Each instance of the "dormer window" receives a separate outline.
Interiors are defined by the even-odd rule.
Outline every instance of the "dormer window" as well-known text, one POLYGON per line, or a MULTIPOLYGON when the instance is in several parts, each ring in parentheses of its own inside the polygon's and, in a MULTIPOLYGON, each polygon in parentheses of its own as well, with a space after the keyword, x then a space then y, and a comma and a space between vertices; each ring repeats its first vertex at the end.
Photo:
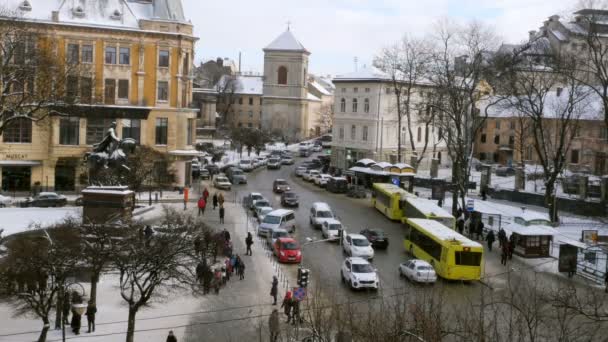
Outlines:
POLYGON ((84 17, 85 15, 85 13, 82 7, 81 6, 77 6, 77 7, 73 9, 73 15, 76 17, 84 17))
POLYGON ((29 1, 28 0, 24 0, 19 7, 22 11, 31 11, 32 9, 32 7, 29 1))
POLYGON ((117 9, 115 10, 114 11, 110 17, 115 20, 120 20, 122 17, 122 13, 117 9))

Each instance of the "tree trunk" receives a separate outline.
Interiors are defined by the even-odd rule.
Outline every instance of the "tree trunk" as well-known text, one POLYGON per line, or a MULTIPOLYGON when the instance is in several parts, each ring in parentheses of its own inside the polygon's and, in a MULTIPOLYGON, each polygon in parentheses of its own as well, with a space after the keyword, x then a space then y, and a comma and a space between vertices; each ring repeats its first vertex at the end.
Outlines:
POLYGON ((41 332, 37 341, 40 342, 45 342, 46 340, 48 331, 50 328, 49 318, 48 317, 44 317, 42 318, 43 322, 43 328, 41 332))
POLYGON ((96 303, 97 290, 97 286, 99 279, 99 272, 95 271, 93 271, 93 273, 91 277, 90 294, 90 301, 94 303, 96 303))
POLYGON ((398 128, 397 132, 398 136, 398 147, 397 151, 398 155, 397 157, 398 163, 401 163, 402 162, 401 157, 401 144, 402 146, 401 135, 402 118, 399 112, 398 117, 398 128))
POLYGON ((559 221, 558 214, 557 203, 557 199, 555 193, 555 182, 546 182, 545 197, 546 204, 549 211, 549 215, 551 222, 556 223, 559 221))
POLYGON ((456 175, 457 173, 456 168, 456 164, 455 162, 452 166, 452 215, 457 216, 458 206, 458 199, 459 201, 458 194, 457 178, 456 175))
POLYGON ((61 286, 59 289, 59 293, 57 294, 55 316, 55 329, 61 329, 61 325, 63 318, 63 302, 65 294, 61 286))
POLYGON ((136 317, 137 309, 132 306, 129 307, 128 320, 128 325, 126 337, 126 342, 134 342, 135 322, 136 317))

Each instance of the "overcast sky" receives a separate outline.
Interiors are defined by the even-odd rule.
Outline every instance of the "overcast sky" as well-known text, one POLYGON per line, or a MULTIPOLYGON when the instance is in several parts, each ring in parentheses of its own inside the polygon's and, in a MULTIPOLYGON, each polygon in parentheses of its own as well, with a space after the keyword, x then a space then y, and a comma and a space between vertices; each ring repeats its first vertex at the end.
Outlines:
POLYGON ((238 60, 238 53, 242 53, 242 71, 263 71, 263 48, 286 29, 287 21, 291 22, 291 30, 301 43, 311 52, 309 69, 312 73, 334 75, 354 71, 354 57, 358 58, 360 66, 371 63, 375 54, 383 47, 397 40, 406 33, 412 35, 423 35, 431 30, 432 23, 444 17, 459 21, 479 19, 492 25, 505 42, 516 43, 526 39, 529 30, 537 29, 552 14, 569 15, 577 5, 578 0, 260 0, 256 1, 246 0, 182 0, 187 18, 191 20, 196 34, 200 39, 197 44, 197 61, 213 59, 220 56, 238 60))

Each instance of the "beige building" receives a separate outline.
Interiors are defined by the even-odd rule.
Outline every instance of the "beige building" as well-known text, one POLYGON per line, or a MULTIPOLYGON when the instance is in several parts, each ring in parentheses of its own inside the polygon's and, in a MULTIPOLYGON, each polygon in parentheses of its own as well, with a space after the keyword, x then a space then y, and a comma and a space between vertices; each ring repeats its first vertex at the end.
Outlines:
POLYGON ((235 127, 262 128, 263 106, 263 77, 258 75, 241 75, 237 76, 223 75, 215 89, 219 93, 218 102, 218 112, 226 114, 225 119, 225 124, 229 127, 235 127))
POLYGON ((69 113, 69 117, 55 117, 33 124, 27 120, 15 121, 4 132, 0 141, 1 188, 5 191, 28 191, 38 182, 44 190, 75 191, 86 185, 86 171, 82 161, 84 153, 91 150, 91 145, 100 141, 113 121, 117 122, 119 138, 132 137, 140 143, 171 155, 178 185, 190 184, 190 160, 197 154, 193 147, 195 142, 197 109, 190 108, 192 93, 191 67, 196 39, 193 35, 192 26, 184 16, 180 0, 145 0, 135 1, 113 0, 67 1, 47 0, 6 0, 7 10, 19 13, 27 22, 46 34, 56 48, 57 58, 69 58, 80 63, 89 65, 91 72, 76 79, 82 104, 69 113))

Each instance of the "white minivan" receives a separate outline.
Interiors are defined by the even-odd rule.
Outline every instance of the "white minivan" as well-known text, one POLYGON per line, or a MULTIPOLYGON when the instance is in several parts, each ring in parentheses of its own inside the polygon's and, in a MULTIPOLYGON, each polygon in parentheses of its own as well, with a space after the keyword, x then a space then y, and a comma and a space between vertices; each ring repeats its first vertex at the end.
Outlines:
POLYGON ((268 236, 269 233, 274 229, 282 228, 286 230, 291 233, 295 232, 296 226, 295 214, 293 210, 282 209, 277 209, 266 214, 266 215, 260 224, 258 228, 258 235, 268 236))
POLYGON ((334 219, 334 215, 330 208, 328 204, 323 202, 314 202, 310 210, 310 224, 315 228, 319 229, 326 220, 334 219))

